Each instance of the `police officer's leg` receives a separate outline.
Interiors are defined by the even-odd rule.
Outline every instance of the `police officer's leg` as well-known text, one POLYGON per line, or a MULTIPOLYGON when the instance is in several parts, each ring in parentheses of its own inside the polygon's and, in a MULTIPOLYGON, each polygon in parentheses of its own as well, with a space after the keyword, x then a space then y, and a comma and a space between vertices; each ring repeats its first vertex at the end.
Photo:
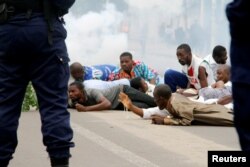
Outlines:
POLYGON ((165 72, 164 77, 164 83, 170 86, 170 87, 172 91, 172 92, 176 92, 176 88, 177 86, 181 88, 187 88, 188 83, 188 79, 186 75, 180 72, 170 69, 169 69, 165 72))
POLYGON ((20 116, 21 108, 26 88, 28 81, 25 80, 23 75, 21 74, 23 70, 19 68, 20 66, 15 63, 13 59, 7 61, 3 61, 1 53, 0 54, 0 167, 6 167, 10 159, 11 159, 17 145, 17 134, 18 120, 20 116))
POLYGON ((54 24, 53 44, 49 46, 47 35, 42 34, 44 33, 47 34, 47 29, 43 30, 46 32, 41 32, 40 36, 39 41, 33 41, 39 43, 37 50, 37 55, 33 55, 35 57, 32 68, 32 82, 37 94, 38 101, 41 117, 42 123, 43 143, 47 146, 47 150, 51 159, 68 159, 70 155, 69 147, 73 147, 71 140, 73 136, 73 132, 70 126, 70 115, 67 109, 67 99, 68 95, 67 94, 69 74, 68 57, 66 47, 64 40, 66 36, 66 32, 59 21, 55 21, 54 24))
POLYGON ((242 150, 246 151, 250 151, 250 130, 249 123, 250 113, 249 108, 250 110, 250 106, 249 99, 248 101, 250 91, 249 90, 250 84, 237 83, 233 82, 233 89, 234 109, 234 115, 235 115, 234 119, 236 127, 238 133, 241 146, 242 150))

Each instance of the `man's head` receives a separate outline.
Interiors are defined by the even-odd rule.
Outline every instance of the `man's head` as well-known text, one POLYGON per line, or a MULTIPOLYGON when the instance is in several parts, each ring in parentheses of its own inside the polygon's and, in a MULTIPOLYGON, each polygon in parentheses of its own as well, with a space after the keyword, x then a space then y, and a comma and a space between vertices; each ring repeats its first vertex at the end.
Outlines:
POLYGON ((160 110, 161 110, 167 107, 168 102, 172 95, 171 88, 166 84, 161 84, 157 86, 156 86, 153 93, 154 97, 154 99, 156 103, 160 110))
POLYGON ((230 79, 230 66, 226 64, 222 64, 224 65, 220 65, 217 70, 217 80, 220 80, 224 82, 225 83, 229 81, 230 79))
POLYGON ((76 81, 74 82, 73 82, 69 85, 68 94, 69 92, 69 97, 72 101, 74 103, 80 102, 84 103, 86 100, 86 98, 83 84, 81 83, 83 82, 76 81))
POLYGON ((136 77, 130 80, 130 86, 144 93, 146 93, 148 90, 148 86, 144 79, 141 77, 136 77))
POLYGON ((127 73, 130 73, 132 69, 133 65, 134 61, 133 63, 133 58, 131 53, 127 52, 125 52, 121 54, 120 57, 120 65, 123 70, 127 73))
POLYGON ((70 65, 70 72, 72 77, 77 81, 83 81, 84 79, 84 68, 80 63, 76 62, 70 65))
POLYGON ((212 55, 214 59, 217 64, 226 64, 226 62, 228 57, 227 56, 227 52, 225 47, 218 45, 214 47, 212 55))
POLYGON ((182 44, 178 46, 177 49, 176 55, 177 55, 178 60, 181 65, 190 65, 192 60, 192 54, 190 46, 187 44, 182 44))

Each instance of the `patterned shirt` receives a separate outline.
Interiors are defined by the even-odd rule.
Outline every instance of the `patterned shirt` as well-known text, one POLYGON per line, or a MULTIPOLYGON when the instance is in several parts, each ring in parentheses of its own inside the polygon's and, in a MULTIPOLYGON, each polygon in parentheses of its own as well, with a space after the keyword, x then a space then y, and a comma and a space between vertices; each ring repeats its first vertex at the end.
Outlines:
POLYGON ((156 78, 158 76, 157 72, 146 65, 142 62, 138 61, 134 61, 132 69, 129 75, 128 73, 127 73, 120 68, 115 69, 109 76, 109 80, 117 80, 123 78, 131 79, 137 77, 141 77, 147 81, 151 81, 149 80, 156 78))

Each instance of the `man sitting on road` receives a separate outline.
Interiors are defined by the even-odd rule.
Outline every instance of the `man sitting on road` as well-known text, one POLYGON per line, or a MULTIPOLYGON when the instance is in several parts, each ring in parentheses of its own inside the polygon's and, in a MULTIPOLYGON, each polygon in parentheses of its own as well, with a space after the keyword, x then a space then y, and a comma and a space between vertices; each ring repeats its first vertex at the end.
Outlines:
POLYGON ((131 79, 137 77, 141 77, 146 81, 147 81, 152 84, 158 84, 160 81, 160 77, 156 71, 152 69, 142 62, 138 61, 134 61, 133 58, 132 54, 128 52, 125 52, 120 55, 120 65, 121 67, 116 69, 110 74, 109 79, 110 80, 115 80, 123 78, 131 79))
POLYGON ((206 87, 214 83, 215 81, 213 75, 207 74, 204 67, 200 66, 202 59, 198 57, 193 54, 192 53, 190 46, 187 44, 181 44, 181 45, 177 47, 177 49, 176 53, 179 63, 183 66, 182 71, 183 72, 180 72, 170 69, 165 72, 164 79, 164 83, 170 86, 172 92, 176 92, 183 93, 185 89, 192 88, 196 89, 194 90, 198 90, 201 88, 206 87))
POLYGON ((218 45, 214 47, 212 54, 210 54, 204 58, 200 65, 202 69, 203 68, 205 69, 202 71, 206 73, 206 75, 213 75, 215 81, 216 79, 217 81, 217 70, 219 66, 219 65, 223 65, 226 64, 227 60, 227 51, 225 47, 220 45, 218 45))

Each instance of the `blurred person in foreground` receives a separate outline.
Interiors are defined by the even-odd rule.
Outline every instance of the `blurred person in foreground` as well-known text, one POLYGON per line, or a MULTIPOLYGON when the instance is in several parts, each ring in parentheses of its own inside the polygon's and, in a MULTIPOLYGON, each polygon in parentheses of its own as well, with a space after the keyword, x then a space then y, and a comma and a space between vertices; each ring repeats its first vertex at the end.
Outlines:
POLYGON ((231 74, 232 88, 234 107, 234 119, 237 132, 238 132, 240 144, 243 151, 250 151, 250 110, 249 112, 250 106, 250 100, 249 96, 250 92, 250 68, 249 64, 250 60, 250 40, 249 42, 250 36, 250 0, 235 0, 228 4, 226 8, 226 13, 230 24, 231 44, 230 50, 231 66, 231 74))
POLYGON ((73 4, 75 0, 55 0, 51 1, 47 0, 0 0, 0 166, 4 167, 8 166, 9 162, 12 158, 12 155, 15 151, 18 142, 17 137, 17 133, 18 123, 21 112, 21 108, 27 85, 31 81, 37 95, 42 126, 41 129, 43 136, 43 142, 49 155, 52 167, 68 167, 70 155, 70 148, 75 145, 71 141, 73 137, 73 132, 70 123, 70 115, 67 109, 67 87, 69 76, 69 60, 65 40, 67 35, 63 24, 64 22, 62 16, 68 12, 68 10, 73 4))

